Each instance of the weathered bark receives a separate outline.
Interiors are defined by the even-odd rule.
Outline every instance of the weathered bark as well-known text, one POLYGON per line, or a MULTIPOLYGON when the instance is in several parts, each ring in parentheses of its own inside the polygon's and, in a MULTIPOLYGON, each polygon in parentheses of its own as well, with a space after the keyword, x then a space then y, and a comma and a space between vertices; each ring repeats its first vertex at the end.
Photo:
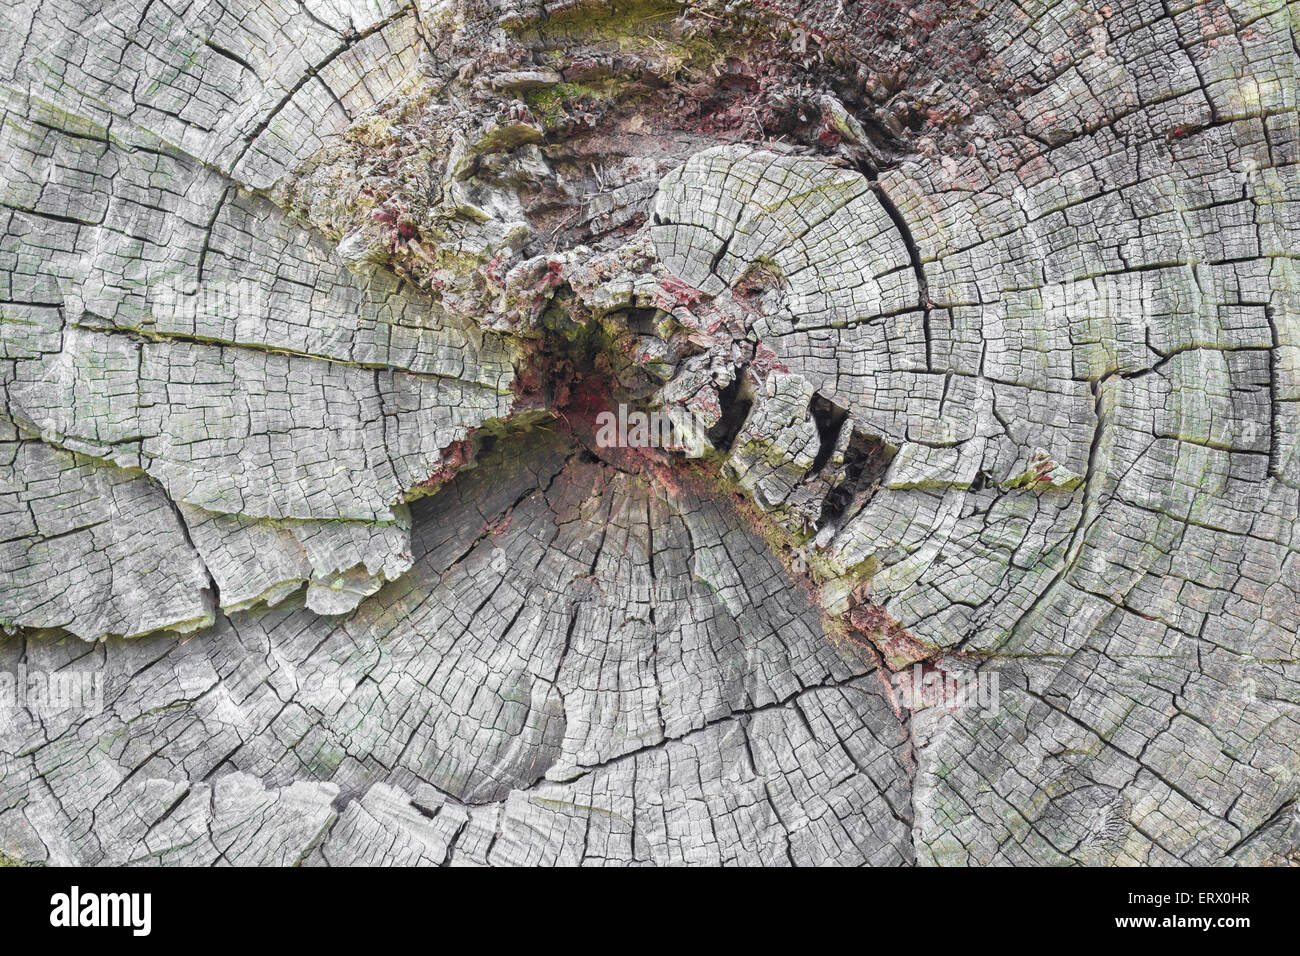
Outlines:
POLYGON ((765 3, 761 5, 247 0, 175 11, 141 0, 85 9, 62 1, 8 5, 0 16, 0 160, 0 674, 94 679, 95 697, 67 707, 19 688, 0 700, 0 861, 40 863, 1262 863, 1297 857, 1300 332, 1295 3, 765 3), (621 405, 666 416, 684 447, 609 447, 601 422, 621 405), (973 681, 996 696, 964 704, 950 692, 973 681))

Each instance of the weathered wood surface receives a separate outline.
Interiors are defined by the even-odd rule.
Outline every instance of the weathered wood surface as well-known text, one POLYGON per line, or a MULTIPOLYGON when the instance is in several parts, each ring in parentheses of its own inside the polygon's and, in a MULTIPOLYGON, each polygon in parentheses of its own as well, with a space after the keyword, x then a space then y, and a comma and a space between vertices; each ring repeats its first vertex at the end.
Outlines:
POLYGON ((647 4, 246 0, 174 10, 141 0, 103 6, 20 1, 0 7, 0 663, 13 707, 0 695, 0 862, 240 864, 451 863, 1273 863, 1299 854, 1300 184, 1297 180, 1297 3, 773 3, 761 9, 647 4), (601 446, 596 415, 621 403, 660 410, 702 443, 691 451, 601 446), (12 697, 14 678, 89 680, 79 706, 12 697), (925 697, 919 673, 997 687, 993 707, 925 697))

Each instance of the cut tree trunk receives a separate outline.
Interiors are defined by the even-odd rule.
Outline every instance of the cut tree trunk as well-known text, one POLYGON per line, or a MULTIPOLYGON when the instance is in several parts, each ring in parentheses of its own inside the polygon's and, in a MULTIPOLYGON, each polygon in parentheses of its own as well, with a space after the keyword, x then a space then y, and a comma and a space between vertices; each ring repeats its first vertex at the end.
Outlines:
POLYGON ((56 0, 0 10, 0 864, 329 864, 1262 864, 1300 859, 1300 306, 1296 3, 753 2, 437 0, 240 0, 185 8, 129 0, 91 9, 56 0))

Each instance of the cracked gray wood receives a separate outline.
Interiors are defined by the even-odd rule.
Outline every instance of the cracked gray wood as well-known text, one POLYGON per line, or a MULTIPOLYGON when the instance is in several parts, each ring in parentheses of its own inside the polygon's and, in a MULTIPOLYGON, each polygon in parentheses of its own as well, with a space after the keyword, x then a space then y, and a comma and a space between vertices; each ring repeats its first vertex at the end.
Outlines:
POLYGON ((1300 201, 1296 2, 855 4, 779 0, 769 5, 441 0, 240 0, 220 6, 5 1, 0 17, 0 864, 1268 864, 1300 860, 1300 569, 1300 201), (606 447, 596 417, 622 404, 666 414, 689 448, 606 447), (973 705, 924 695, 924 676, 991 686, 996 698, 973 705))

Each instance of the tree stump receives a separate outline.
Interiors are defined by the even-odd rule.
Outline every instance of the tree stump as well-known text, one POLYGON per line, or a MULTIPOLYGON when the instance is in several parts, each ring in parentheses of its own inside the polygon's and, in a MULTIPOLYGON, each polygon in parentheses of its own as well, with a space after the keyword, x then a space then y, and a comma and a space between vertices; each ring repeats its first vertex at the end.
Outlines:
POLYGON ((1294 2, 1086 3, 593 0, 233 0, 183 9, 137 0, 92 6, 12 3, 0 15, 0 862, 26 864, 1262 864, 1300 857, 1300 609, 1300 197, 1294 2))

